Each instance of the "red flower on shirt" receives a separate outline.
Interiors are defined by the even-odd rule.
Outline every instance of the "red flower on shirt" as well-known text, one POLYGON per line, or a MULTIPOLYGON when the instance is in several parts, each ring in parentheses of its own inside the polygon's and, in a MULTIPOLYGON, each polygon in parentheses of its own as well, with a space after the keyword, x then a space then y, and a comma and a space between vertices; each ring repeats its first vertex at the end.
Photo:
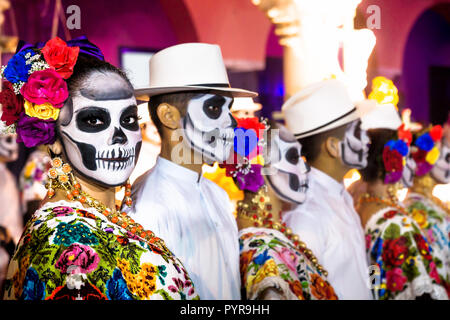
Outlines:
POLYGON ((432 260, 432 255, 431 257, 429 246, 425 239, 421 234, 415 233, 413 237, 417 245, 418 249, 420 253, 424 258, 428 260, 432 260))
POLYGON ((383 246, 382 259, 384 263, 388 266, 401 266, 406 259, 408 254, 407 239, 403 236, 396 239, 388 239, 384 241, 383 246))

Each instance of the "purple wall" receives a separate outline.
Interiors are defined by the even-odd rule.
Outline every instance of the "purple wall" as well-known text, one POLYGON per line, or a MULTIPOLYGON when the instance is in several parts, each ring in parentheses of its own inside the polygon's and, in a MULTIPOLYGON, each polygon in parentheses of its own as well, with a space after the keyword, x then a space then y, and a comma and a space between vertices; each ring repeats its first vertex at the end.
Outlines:
MULTIPOLYGON (((133 47, 141 47, 155 49, 161 49, 173 45, 178 42, 168 18, 158 0, 133 0, 132 3, 121 0, 63 0, 64 13, 69 5, 76 4, 81 8, 81 30, 70 30, 72 38, 86 34, 90 40, 101 48, 107 60, 115 65, 119 65, 120 59, 118 55, 120 46, 133 47)), ((46 1, 12 0, 19 32, 19 37, 30 42, 45 41, 50 38, 54 5, 55 1, 48 1, 49 7, 45 5, 46 1)), ((58 35, 65 39, 64 33, 60 24, 58 35)), ((10 26, 6 25, 6 32, 10 33, 10 26)))
MULTIPOLYGON (((429 66, 443 66, 450 67, 450 24, 442 15, 432 10, 427 10, 420 16, 411 30, 405 49, 403 64, 403 70, 401 82, 405 99, 405 103, 404 107, 412 108, 412 115, 416 121, 430 121, 430 99, 428 83, 429 83, 429 66)), ((444 119, 447 116, 443 115, 444 119)))

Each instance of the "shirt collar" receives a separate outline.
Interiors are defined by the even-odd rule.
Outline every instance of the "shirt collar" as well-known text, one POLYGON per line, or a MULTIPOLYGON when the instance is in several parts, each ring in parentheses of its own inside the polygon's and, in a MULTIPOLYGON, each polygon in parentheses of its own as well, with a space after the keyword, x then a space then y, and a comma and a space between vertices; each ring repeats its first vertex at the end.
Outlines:
POLYGON ((175 163, 159 156, 158 155, 156 166, 163 174, 177 180, 182 180, 191 183, 198 183, 202 180, 202 176, 196 172, 175 163))
POLYGON ((344 191, 346 191, 343 183, 337 181, 322 171, 311 166, 311 170, 310 175, 311 176, 313 181, 316 181, 319 185, 324 186, 331 192, 336 194, 343 195, 344 191))

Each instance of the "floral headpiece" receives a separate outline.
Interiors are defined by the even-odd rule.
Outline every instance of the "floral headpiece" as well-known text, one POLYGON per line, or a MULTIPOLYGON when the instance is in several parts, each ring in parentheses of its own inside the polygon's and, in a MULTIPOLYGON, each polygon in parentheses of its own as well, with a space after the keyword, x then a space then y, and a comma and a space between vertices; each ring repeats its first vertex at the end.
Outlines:
POLYGON ((443 129, 441 125, 436 125, 429 128, 423 133, 416 138, 411 149, 412 156, 415 161, 417 166, 416 173, 417 176, 422 176, 429 172, 439 157, 440 153, 436 143, 440 141, 442 137, 443 133, 443 129))
POLYGON ((264 139, 264 131, 270 128, 266 120, 259 121, 257 117, 250 117, 248 118, 236 118, 237 123, 237 127, 235 128, 234 151, 231 156, 231 161, 227 161, 219 166, 226 169, 226 175, 233 178, 236 182, 239 190, 248 190, 256 193, 264 184, 264 180, 261 171, 263 167, 263 160, 261 160, 262 151, 266 143, 264 139))
POLYGON ((60 110, 69 96, 66 80, 71 76, 80 52, 96 57, 103 60, 103 56, 98 48, 88 41, 86 37, 82 37, 66 42, 56 36, 43 45, 39 44, 34 46, 20 42, 18 51, 9 61, 7 65, 1 67, 0 75, 4 79, 0 99, 3 109, 1 120, 5 122, 8 131, 17 133, 17 142, 23 142, 26 147, 33 147, 44 144, 52 144, 55 140, 55 129, 60 110))
POLYGON ((404 125, 401 125, 397 131, 398 139, 392 139, 387 142, 384 146, 382 157, 383 162, 386 174, 385 173, 384 184, 390 184, 398 182, 402 176, 403 170, 409 150, 409 146, 413 137, 409 131, 404 129, 404 125))

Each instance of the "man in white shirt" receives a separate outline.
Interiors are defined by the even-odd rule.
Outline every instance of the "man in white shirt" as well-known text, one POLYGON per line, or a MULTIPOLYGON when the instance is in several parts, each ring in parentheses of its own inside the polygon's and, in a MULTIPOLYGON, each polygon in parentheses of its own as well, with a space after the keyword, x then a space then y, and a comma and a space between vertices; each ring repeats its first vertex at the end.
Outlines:
POLYGON ((214 183, 201 176, 203 163, 223 162, 228 158, 232 147, 236 123, 229 110, 235 96, 255 96, 255 93, 239 89, 230 88, 219 45, 191 43, 174 46, 163 50, 154 55, 150 61, 150 88, 135 90, 136 95, 139 100, 150 97, 149 108, 150 115, 161 137, 161 152, 156 162, 155 167, 137 179, 132 188, 133 205, 130 214, 137 221, 163 239, 166 244, 183 263, 192 279, 201 299, 240 299, 240 285, 238 231, 231 204, 226 192, 214 183))
POLYGON ((366 132, 360 128, 360 112, 350 100, 345 86, 336 80, 327 80, 310 86, 299 92, 286 101, 282 108, 288 129, 292 131, 303 147, 303 153, 311 167, 308 196, 306 201, 292 210, 283 214, 283 220, 307 245, 328 272, 328 279, 340 299, 372 299, 369 283, 369 269, 366 255, 364 234, 359 217, 354 208, 352 199, 343 184, 343 177, 350 168, 364 168, 367 164, 368 146, 370 142, 366 132))

